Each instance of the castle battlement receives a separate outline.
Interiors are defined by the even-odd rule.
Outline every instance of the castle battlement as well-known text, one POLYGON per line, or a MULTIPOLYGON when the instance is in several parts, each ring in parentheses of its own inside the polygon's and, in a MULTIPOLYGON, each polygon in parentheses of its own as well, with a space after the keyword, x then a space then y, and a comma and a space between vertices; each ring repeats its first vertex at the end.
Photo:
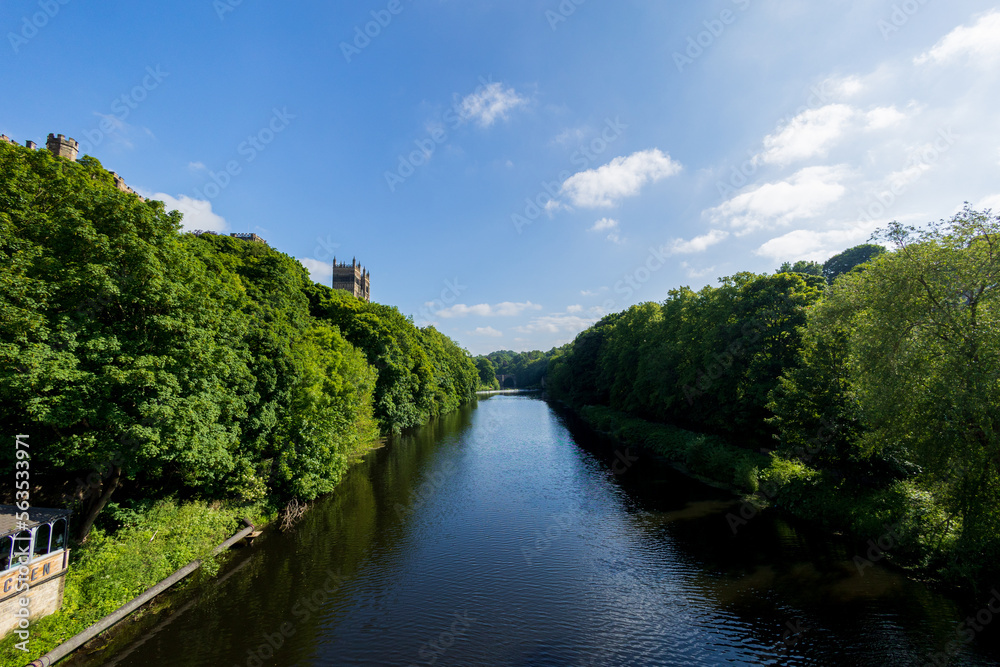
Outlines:
POLYGON ((71 161, 75 161, 77 157, 79 149, 79 144, 75 139, 69 138, 62 134, 57 135, 49 133, 46 143, 46 148, 55 155, 69 159, 71 161))
MULTIPOLYGON (((62 134, 49 133, 46 143, 46 147, 53 155, 67 159, 71 161, 76 161, 79 150, 79 142, 62 134)), ((115 187, 120 191, 134 195, 144 202, 148 200, 141 196, 125 182, 123 178, 115 172, 110 171, 115 187)), ((15 145, 20 145, 5 134, 0 134, 0 141, 15 145)), ((36 150, 38 146, 34 141, 27 140, 24 146, 31 150, 36 150)))
POLYGON ((332 282, 332 288, 349 292, 357 298, 370 302, 370 274, 354 257, 351 264, 347 266, 346 262, 338 263, 334 256, 332 264, 333 271, 332 282))

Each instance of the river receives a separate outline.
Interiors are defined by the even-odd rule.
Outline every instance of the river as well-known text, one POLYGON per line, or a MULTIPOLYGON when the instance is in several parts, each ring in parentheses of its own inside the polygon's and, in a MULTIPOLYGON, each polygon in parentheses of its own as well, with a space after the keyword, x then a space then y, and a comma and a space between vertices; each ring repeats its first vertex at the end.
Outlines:
POLYGON ((182 590, 174 613, 140 619, 103 650, 71 660, 73 667, 116 665, 120 667, 423 665, 585 666, 590 665, 926 665, 963 632, 950 664, 993 665, 1000 657, 995 626, 974 632, 961 625, 970 610, 877 562, 859 573, 853 557, 866 555, 864 548, 763 512, 733 532, 725 516, 739 508, 731 495, 688 479, 653 458, 619 448, 558 415, 545 401, 526 395, 496 395, 390 442, 350 470, 335 493, 319 502, 290 533, 268 532, 251 548, 237 550, 217 577, 182 590))

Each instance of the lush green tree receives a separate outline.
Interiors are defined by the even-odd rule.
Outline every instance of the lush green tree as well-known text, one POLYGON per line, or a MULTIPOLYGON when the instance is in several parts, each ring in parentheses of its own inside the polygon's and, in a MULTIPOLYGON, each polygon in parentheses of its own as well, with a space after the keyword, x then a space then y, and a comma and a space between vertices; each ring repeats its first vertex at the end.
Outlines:
POLYGON ((374 412, 384 431, 396 431, 427 422, 430 418, 448 411, 467 401, 474 400, 477 370, 471 356, 452 341, 432 328, 419 329, 396 308, 362 301, 345 292, 314 284, 307 289, 313 315, 338 327, 347 340, 360 349, 378 373, 374 397, 374 412))
POLYGON ((777 273, 800 273, 808 275, 819 276, 823 275, 823 265, 814 261, 799 260, 792 264, 785 261, 777 271, 777 273))
POLYGON ((479 387, 487 389, 496 389, 500 387, 496 376, 496 370, 490 358, 485 356, 480 356, 475 359, 479 380, 479 387))
POLYGON ((985 543, 991 544, 991 556, 997 556, 998 507, 996 502, 1000 488, 1000 290, 1000 218, 966 208, 959 215, 921 230, 893 223, 879 238, 892 244, 896 250, 871 264, 867 270, 847 281, 841 295, 855 306, 849 346, 850 379, 865 430, 860 442, 863 448, 911 460, 924 468, 929 484, 943 488, 962 523, 961 538, 956 553, 966 562, 981 557, 985 543))
POLYGON ((772 404, 783 441, 793 446, 805 443, 825 421, 836 425, 835 435, 818 456, 820 463, 837 468, 846 476, 860 472, 882 483, 910 475, 950 511, 955 538, 940 537, 956 571, 969 572, 1000 556, 1000 517, 996 503, 1000 487, 1000 219, 968 208, 952 219, 918 229, 894 223, 876 237, 894 248, 837 279, 822 305, 811 314, 804 336, 805 346, 799 364, 787 370, 772 404))
POLYGON ((886 251, 882 245, 866 243, 851 248, 831 257, 822 266, 822 274, 831 285, 837 277, 850 271, 854 268, 867 262, 886 251))
MULTIPOLYGON (((479 377, 469 353, 432 328, 420 330, 393 308, 363 302, 314 284, 300 262, 265 245, 223 236, 180 234, 180 214, 120 191, 98 161, 86 157, 77 162, 0 143, 0 401, 0 422, 5 430, 30 436, 33 480, 78 502, 78 533, 85 538, 104 506, 178 495, 245 502, 312 498, 332 490, 350 461, 376 438, 379 424, 389 430, 420 424, 473 398, 479 377)), ((0 460, 12 459, 14 451, 3 451, 0 460)))
POLYGON ((115 188, 110 175, 92 158, 75 163, 47 153, 0 144, 0 290, 0 422, 7 431, 31 435, 33 469, 72 475, 101 469, 88 486, 89 497, 77 524, 83 536, 124 479, 221 489, 233 467, 243 422, 254 400, 248 356, 240 344, 248 323, 240 308, 243 297, 235 281, 213 275, 185 251, 185 242, 177 233, 180 218, 157 202, 144 202, 115 188))

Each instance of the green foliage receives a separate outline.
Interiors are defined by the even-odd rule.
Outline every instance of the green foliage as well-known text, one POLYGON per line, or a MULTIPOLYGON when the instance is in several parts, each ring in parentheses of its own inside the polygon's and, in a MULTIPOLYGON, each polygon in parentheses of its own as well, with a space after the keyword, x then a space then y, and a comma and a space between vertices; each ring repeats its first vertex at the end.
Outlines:
POLYGON ((823 265, 814 261, 798 260, 793 264, 785 261, 775 273, 801 273, 806 275, 819 276, 823 276, 823 265))
POLYGON ((453 341, 431 327, 419 329, 394 307, 362 301, 345 292, 314 284, 307 289, 313 316, 337 327, 344 337, 360 350, 378 373, 374 394, 374 413, 385 431, 397 431, 424 423, 433 417, 455 409, 458 405, 473 400, 478 383, 478 372, 471 356, 453 341))
POLYGON ((799 364, 789 367, 771 398, 784 448, 809 440, 820 422, 836 424, 836 435, 815 463, 854 483, 881 492, 905 482, 911 485, 908 498, 928 497, 920 507, 933 531, 914 531, 925 546, 934 532, 933 554, 924 558, 954 578, 982 580, 1000 552, 1000 419, 1000 231, 1000 219, 967 208, 957 216, 919 230, 894 223, 879 236, 895 248, 836 279, 823 304, 810 314, 799 364))
POLYGON ((112 537, 99 528, 94 530, 86 544, 73 551, 71 565, 67 572, 63 604, 59 611, 31 624, 30 654, 14 649, 17 635, 8 636, 0 644, 0 667, 19 667, 40 656, 115 610, 193 560, 206 559, 201 570, 211 576, 218 568, 217 560, 208 558, 214 548, 238 531, 239 517, 246 513, 253 514, 253 508, 227 510, 197 502, 181 504, 166 500, 154 504, 146 512, 129 512, 130 520, 112 537))
MULTIPOLYGON (((467 352, 433 329, 419 330, 394 308, 362 302, 313 283, 300 262, 265 245, 222 236, 180 234, 180 214, 116 189, 109 173, 92 157, 75 162, 3 143, 0 150, 0 427, 32 437, 32 468, 47 477, 45 489, 72 488, 78 477, 92 484, 67 497, 43 499, 50 505, 75 504, 77 527, 84 536, 107 503, 171 497, 282 502, 294 497, 309 500, 333 489, 349 463, 377 438, 379 427, 389 430, 416 425, 472 399, 478 384, 477 369, 467 352)), ((10 461, 13 450, 3 450, 0 461, 10 461)))
POLYGON ((823 281, 820 277, 797 274, 757 275, 745 273, 723 279, 720 288, 706 287, 697 294, 686 288, 671 291, 664 304, 644 303, 604 319, 580 335, 550 366, 549 387, 554 396, 571 404, 605 404, 618 410, 646 418, 739 437, 746 441, 766 442, 772 435, 766 424, 768 394, 776 385, 783 369, 793 361, 799 347, 799 328, 804 324, 807 310, 821 297, 823 281))
POLYGON ((547 384, 552 396, 579 410, 591 424, 628 442, 646 445, 701 476, 743 491, 760 493, 789 512, 865 538, 880 535, 891 522, 905 538, 895 557, 908 564, 930 568, 953 582, 985 583, 1000 575, 1000 352, 1000 217, 967 208, 953 218, 918 229, 894 223, 874 238, 887 245, 862 244, 830 258, 822 267, 809 261, 783 265, 776 275, 736 274, 698 292, 685 288, 672 290, 662 304, 645 303, 607 317, 550 356, 547 384), (714 438, 636 419, 674 424, 750 446, 778 445, 768 461, 714 438))
POLYGON ((479 388, 488 390, 495 389, 499 389, 499 382, 496 376, 496 370, 492 362, 488 357, 480 356, 475 359, 476 366, 479 380, 479 388))
POLYGON ((828 259, 822 266, 822 274, 831 285, 836 278, 875 258, 886 250, 883 246, 874 244, 861 244, 844 251, 828 259))
POLYGON ((485 357, 494 367, 494 375, 513 375, 516 379, 518 388, 532 388, 540 386, 548 370, 549 359, 553 355, 554 350, 547 353, 539 351, 517 352, 504 350, 491 353, 485 357))

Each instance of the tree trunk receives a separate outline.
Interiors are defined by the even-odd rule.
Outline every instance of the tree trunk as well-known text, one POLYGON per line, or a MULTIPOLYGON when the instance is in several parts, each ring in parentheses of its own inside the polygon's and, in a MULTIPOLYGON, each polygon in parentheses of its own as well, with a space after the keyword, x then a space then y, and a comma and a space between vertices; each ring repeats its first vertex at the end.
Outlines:
POLYGON ((83 520, 77 531, 77 541, 84 542, 89 534, 97 517, 109 501, 113 493, 119 484, 122 470, 120 466, 113 466, 110 478, 102 484, 102 494, 98 497, 95 493, 85 512, 83 520))

